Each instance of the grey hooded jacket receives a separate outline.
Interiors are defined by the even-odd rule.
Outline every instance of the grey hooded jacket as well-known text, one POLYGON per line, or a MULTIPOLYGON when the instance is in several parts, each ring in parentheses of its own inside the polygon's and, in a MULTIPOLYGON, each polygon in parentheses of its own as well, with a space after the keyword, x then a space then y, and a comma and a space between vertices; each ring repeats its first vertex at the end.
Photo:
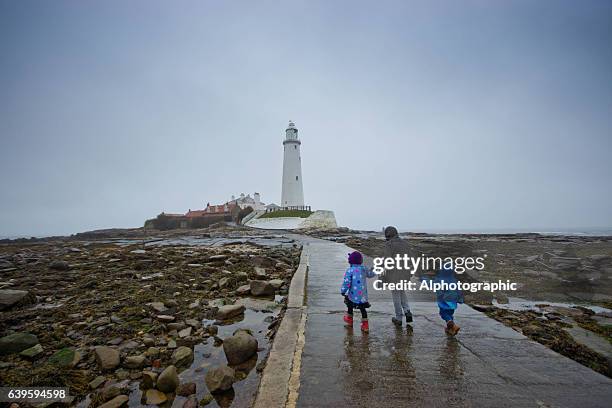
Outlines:
MULTIPOLYGON (((385 228, 385 235, 386 241, 384 249, 384 258, 395 258, 398 254, 402 256, 405 254, 412 256, 412 251, 407 241, 400 238, 397 229, 394 227, 390 226, 385 228)), ((412 276, 409 270, 398 270, 395 268, 388 269, 386 268, 381 280, 388 283, 396 283, 404 279, 409 281, 412 276)))

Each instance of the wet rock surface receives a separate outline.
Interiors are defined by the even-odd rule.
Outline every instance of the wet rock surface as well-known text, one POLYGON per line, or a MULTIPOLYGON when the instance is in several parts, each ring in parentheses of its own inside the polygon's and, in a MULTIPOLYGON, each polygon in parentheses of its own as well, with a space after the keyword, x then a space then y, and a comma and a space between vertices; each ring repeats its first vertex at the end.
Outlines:
POLYGON ((163 232, 143 239, 142 232, 116 231, 42 240, 3 241, 0 245, 0 298, 4 309, 0 316, 0 365, 0 383, 18 386, 68 386, 77 406, 142 406, 148 399, 169 406, 197 405, 211 395, 205 384, 206 373, 212 368, 228 364, 221 342, 240 328, 251 329, 260 346, 248 360, 233 368, 237 374, 231 389, 216 393, 207 406, 250 405, 260 377, 254 366, 266 358, 275 328, 268 329, 270 315, 277 319, 284 304, 268 300, 271 305, 237 303, 250 297, 250 291, 236 291, 259 277, 255 270, 265 264, 267 278, 283 282, 269 294, 279 300, 298 265, 301 247, 292 240, 273 234, 223 226, 212 226, 205 230, 163 232), (175 366, 176 378, 172 373, 170 366, 175 366))

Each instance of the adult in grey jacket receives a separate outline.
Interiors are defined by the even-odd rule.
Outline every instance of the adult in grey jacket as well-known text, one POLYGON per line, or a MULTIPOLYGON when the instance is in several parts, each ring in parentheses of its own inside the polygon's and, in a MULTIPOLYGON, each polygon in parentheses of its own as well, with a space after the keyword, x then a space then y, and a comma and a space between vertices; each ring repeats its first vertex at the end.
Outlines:
MULTIPOLYGON (((384 251, 385 258, 395 258, 397 254, 402 256, 406 254, 410 257, 412 252, 407 242, 399 237, 397 229, 392 226, 387 226, 384 231, 386 241, 384 251)), ((394 324, 401 326, 404 315, 407 323, 411 323, 413 319, 409 306, 405 290, 392 290, 391 293, 395 311, 395 317, 391 318, 394 324)), ((382 278, 383 282, 394 283, 400 282, 403 279, 410 279, 411 275, 408 271, 393 268, 386 269, 382 278)))

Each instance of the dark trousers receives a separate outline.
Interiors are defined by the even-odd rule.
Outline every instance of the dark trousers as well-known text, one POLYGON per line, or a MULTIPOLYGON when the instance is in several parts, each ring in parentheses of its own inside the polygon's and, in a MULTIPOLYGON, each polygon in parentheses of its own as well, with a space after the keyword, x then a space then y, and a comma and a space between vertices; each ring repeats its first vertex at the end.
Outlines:
MULTIPOLYGON (((368 317, 366 309, 364 306, 358 306, 357 308, 361 311, 362 319, 367 319, 368 317)), ((349 304, 350 305, 347 305, 348 310, 348 314, 352 316, 353 314, 353 305, 349 304)))
POLYGON ((441 317, 445 322, 452 321, 453 319, 454 312, 455 310, 454 309, 440 308, 439 311, 439 313, 441 317))

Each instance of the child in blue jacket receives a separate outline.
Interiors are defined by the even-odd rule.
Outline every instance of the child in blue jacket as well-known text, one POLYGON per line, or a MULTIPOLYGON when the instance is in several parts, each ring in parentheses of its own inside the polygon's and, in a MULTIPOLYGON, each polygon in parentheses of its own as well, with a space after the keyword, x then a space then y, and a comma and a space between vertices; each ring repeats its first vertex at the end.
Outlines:
MULTIPOLYGON (((436 290, 437 303, 439 308, 439 315, 446 323, 445 333, 454 337, 459 332, 460 328, 454 321, 454 313, 458 306, 458 304, 464 302, 463 293, 459 290, 447 290, 436 290)), ((457 281, 454 270, 451 268, 445 268, 443 267, 431 281, 434 283, 457 283, 457 281)), ((423 281, 426 278, 422 278, 423 281)))
POLYGON ((340 290, 345 299, 344 302, 347 306, 347 313, 343 319, 347 326, 352 328, 353 324, 353 309, 356 308, 360 310, 362 315, 361 328, 363 332, 369 332, 369 323, 366 309, 370 307, 368 300, 367 285, 367 278, 371 278, 377 275, 371 269, 367 269, 363 264, 363 258, 361 253, 354 251, 348 257, 349 266, 345 273, 342 285, 340 290))

